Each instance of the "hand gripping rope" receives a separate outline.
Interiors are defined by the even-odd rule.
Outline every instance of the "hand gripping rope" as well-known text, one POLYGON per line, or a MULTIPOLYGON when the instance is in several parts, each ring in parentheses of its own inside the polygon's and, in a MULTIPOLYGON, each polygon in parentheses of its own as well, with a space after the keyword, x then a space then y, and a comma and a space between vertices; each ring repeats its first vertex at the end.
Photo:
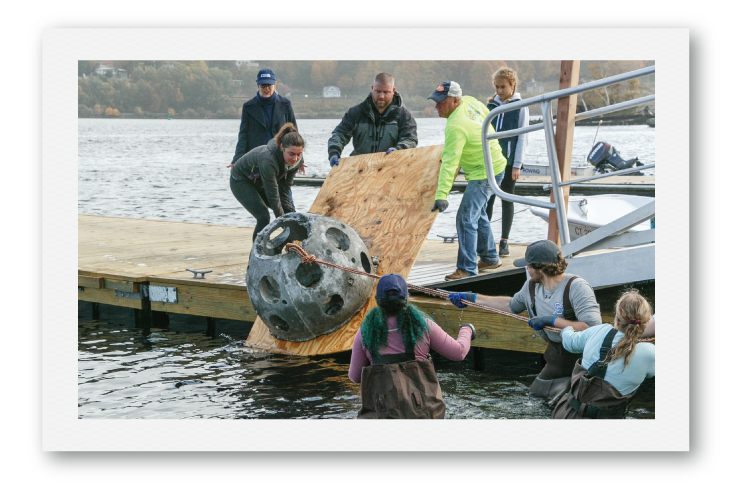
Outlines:
MULTIPOLYGON (((322 264, 352 273, 377 279, 381 279, 381 276, 338 265, 318 259, 316 256, 308 253, 299 245, 295 243, 288 243, 286 246, 287 251, 297 253, 302 259, 302 264, 317 263, 322 264)), ((528 323, 529 318, 519 315, 472 302, 462 299, 461 303, 471 307, 475 307, 481 309, 528 323)), ((408 289, 429 295, 449 300, 449 293, 436 290, 407 283, 408 289)), ((559 333, 563 330, 557 328, 545 327, 544 330, 552 332, 559 333)), ((641 339, 639 342, 650 342, 655 343, 655 338, 641 339)))

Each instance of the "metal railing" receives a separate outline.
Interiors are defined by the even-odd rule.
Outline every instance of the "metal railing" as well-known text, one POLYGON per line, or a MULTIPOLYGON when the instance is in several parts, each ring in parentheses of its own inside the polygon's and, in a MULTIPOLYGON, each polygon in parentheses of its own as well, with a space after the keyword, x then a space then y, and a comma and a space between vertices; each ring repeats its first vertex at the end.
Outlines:
MULTIPOLYGON (((555 143, 551 102, 553 100, 655 73, 655 65, 645 68, 598 80, 499 106, 490 111, 484 121, 482 128, 482 143, 485 166, 489 184, 493 192, 504 201, 515 202, 556 211, 557 220, 563 249, 571 243, 567 219, 567 210, 562 188, 569 185, 617 175, 621 175, 655 167, 655 163, 596 176, 588 177, 561 183, 558 157, 555 143), (552 183, 549 187, 554 195, 554 203, 512 194, 502 191, 495 180, 490 148, 490 141, 503 138, 516 136, 539 130, 544 130, 552 183), (488 133, 492 118, 499 114, 530 106, 539 103, 542 109, 542 123, 526 127, 500 132, 488 133)), ((576 121, 606 114, 655 101, 655 94, 580 113, 575 116, 576 121)), ((601 231, 600 235, 596 235, 586 239, 590 248, 602 240, 614 236, 611 230, 603 231, 608 225, 591 232, 587 237, 601 231)), ((582 251, 577 244, 575 249, 570 248, 566 256, 582 251)), ((620 228, 620 232, 630 228, 620 228)), ((647 205, 653 209, 653 204, 647 205)))

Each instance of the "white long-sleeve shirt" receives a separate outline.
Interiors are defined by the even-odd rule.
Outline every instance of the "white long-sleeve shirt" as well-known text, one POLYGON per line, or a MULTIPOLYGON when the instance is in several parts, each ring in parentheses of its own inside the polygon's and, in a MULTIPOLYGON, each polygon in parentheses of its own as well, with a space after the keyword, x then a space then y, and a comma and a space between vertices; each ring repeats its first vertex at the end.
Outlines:
MULTIPOLYGON (((604 380, 612 385, 623 395, 628 395, 635 391, 645 379, 655 376, 655 345, 648 343, 639 343, 630 358, 628 364, 624 367, 624 357, 619 358, 609 364, 604 380)), ((608 324, 601 324, 576 333, 570 325, 561 331, 563 347, 571 353, 584 353, 580 364, 583 368, 588 369, 599 360, 601 347, 606 336, 613 327, 608 324)), ((624 338, 623 332, 618 332, 613 339, 613 347, 624 338)))

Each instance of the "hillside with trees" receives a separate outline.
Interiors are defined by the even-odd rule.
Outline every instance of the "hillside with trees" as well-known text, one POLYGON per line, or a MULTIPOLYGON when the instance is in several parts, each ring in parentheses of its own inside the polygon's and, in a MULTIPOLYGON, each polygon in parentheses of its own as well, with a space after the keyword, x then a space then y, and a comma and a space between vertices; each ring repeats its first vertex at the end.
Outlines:
MULTIPOLYGON (((101 75, 95 73, 100 61, 79 61, 78 88, 79 117, 163 117, 168 113, 177 118, 239 118, 242 103, 254 96, 257 90, 255 79, 259 68, 271 67, 277 75, 277 92, 290 98, 299 117, 340 117, 345 110, 367 96, 376 73, 387 72, 394 75, 397 89, 403 96, 406 106, 417 116, 436 116, 432 102, 425 100, 439 83, 446 80, 458 81, 465 93, 484 101, 494 93, 491 76, 499 67, 510 67, 519 74, 519 90, 525 98, 542 92, 525 92, 525 84, 532 81, 541 83, 546 92, 557 89, 560 61, 332 61, 269 61, 257 60, 250 65, 233 61, 106 61, 114 69, 101 75), (322 99, 322 89, 327 86, 337 86, 341 92, 341 98, 322 99)), ((653 92, 653 76, 585 93, 578 103, 582 109, 591 109, 653 92)), ((593 80, 650 65, 654 61, 581 61, 581 81, 593 80)))

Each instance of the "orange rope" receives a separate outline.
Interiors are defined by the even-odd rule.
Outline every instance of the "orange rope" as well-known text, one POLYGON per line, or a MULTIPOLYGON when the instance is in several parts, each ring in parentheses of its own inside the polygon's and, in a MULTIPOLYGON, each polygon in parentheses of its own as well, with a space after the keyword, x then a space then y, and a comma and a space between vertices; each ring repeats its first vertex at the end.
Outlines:
MULTIPOLYGON (((382 277, 377 275, 320 260, 314 255, 307 252, 299 245, 295 243, 288 243, 286 246, 287 251, 295 252, 301 257, 303 265, 315 262, 356 274, 377 279, 382 277)), ((528 323, 529 319, 526 317, 504 311, 487 306, 462 299, 460 303, 502 315, 521 321, 528 323)), ((429 295, 449 300, 449 294, 445 292, 440 291, 407 283, 408 289, 429 295)), ((560 333, 562 329, 550 327, 545 327, 544 329, 551 332, 560 333)), ((655 338, 639 340, 639 342, 655 342, 655 338)))

